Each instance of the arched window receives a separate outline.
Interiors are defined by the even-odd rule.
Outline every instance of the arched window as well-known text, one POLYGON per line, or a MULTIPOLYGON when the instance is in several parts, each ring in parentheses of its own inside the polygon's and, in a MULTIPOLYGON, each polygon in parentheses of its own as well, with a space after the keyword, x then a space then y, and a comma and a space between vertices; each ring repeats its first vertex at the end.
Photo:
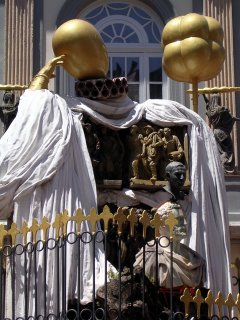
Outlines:
MULTIPOLYGON (((135 101, 142 102, 148 99, 163 98, 169 98, 167 80, 167 78, 162 69, 161 35, 163 27, 163 23, 157 14, 151 8, 139 1, 133 1, 130 3, 124 0, 120 2, 119 0, 95 1, 90 5, 80 11, 76 18, 87 20, 95 26, 100 33, 106 45, 109 56, 109 72, 108 76, 112 78, 124 76, 128 79, 129 95, 135 101)), ((74 95, 74 89, 73 79, 68 76, 65 72, 60 71, 59 93, 74 95)))

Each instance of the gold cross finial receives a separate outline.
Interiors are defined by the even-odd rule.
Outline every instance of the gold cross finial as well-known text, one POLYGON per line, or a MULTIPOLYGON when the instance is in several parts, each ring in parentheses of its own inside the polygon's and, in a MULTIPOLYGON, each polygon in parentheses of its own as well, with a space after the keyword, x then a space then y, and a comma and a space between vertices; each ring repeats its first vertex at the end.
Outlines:
POLYGON ((229 293, 226 300, 225 301, 225 305, 227 306, 228 310, 228 316, 230 320, 232 317, 231 312, 234 306, 235 306, 235 302, 231 293, 229 293))
POLYGON ((212 296, 212 292, 213 291, 209 290, 206 299, 205 297, 205 301, 208 306, 208 318, 211 318, 212 314, 212 308, 214 303, 213 294, 212 296))
POLYGON ((16 228, 18 227, 17 226, 16 223, 12 223, 11 227, 8 231, 8 235, 10 235, 12 239, 12 246, 15 246, 16 238, 17 234, 20 234, 20 230, 16 228))
POLYGON ((134 231, 135 225, 137 223, 138 219, 136 212, 136 209, 135 208, 131 208, 130 210, 130 214, 127 217, 127 219, 130 223, 130 234, 133 238, 134 235, 134 231))
POLYGON ((118 225, 118 235, 121 235, 122 233, 122 227, 126 220, 126 216, 123 212, 123 209, 122 208, 118 208, 117 211, 117 212, 114 216, 114 220, 116 220, 118 225))
POLYGON ((153 219, 150 221, 150 225, 155 228, 155 237, 156 239, 160 237, 160 227, 165 225, 164 224, 164 223, 162 219, 161 218, 160 214, 156 212, 153 219))
POLYGON ((168 217, 165 221, 165 226, 166 224, 169 228, 169 231, 170 241, 174 240, 173 239, 173 232, 174 228, 178 223, 178 222, 174 215, 172 211, 170 211, 168 217))
POLYGON ((69 220, 71 219, 69 215, 67 210, 65 209, 61 215, 61 220, 63 227, 63 235, 66 236, 67 234, 67 225, 69 220))
POLYGON ((8 233, 5 229, 4 225, 1 224, 0 227, 0 250, 3 246, 4 238, 8 233))
POLYGON ((235 303, 237 307, 238 311, 238 319, 240 319, 240 295, 238 292, 237 297, 237 299, 235 303))
POLYGON ((225 303, 225 302, 222 296, 222 294, 219 290, 217 298, 215 301, 215 303, 218 307, 219 313, 219 317, 221 320, 222 316, 222 308, 225 303))
POLYGON ((36 219, 35 217, 32 222, 32 226, 30 228, 31 233, 32 232, 33 238, 33 242, 35 245, 36 241, 36 238, 38 230, 40 230, 40 227, 37 220, 36 219))
POLYGON ((197 319, 200 319, 200 311, 201 305, 204 301, 204 300, 201 295, 201 293, 199 289, 197 289, 196 293, 193 299, 194 303, 195 302, 197 306, 197 319))
POLYGON ((188 318, 189 316, 189 306, 192 301, 193 303, 193 299, 188 288, 185 288, 184 291, 183 295, 180 298, 180 300, 184 303, 185 311, 185 318, 188 318))
POLYGON ((56 232, 55 233, 55 239, 58 240, 60 235, 60 230, 62 227, 61 214, 59 213, 57 214, 56 215, 55 220, 52 224, 52 227, 55 228, 56 232))
POLYGON ((21 232, 23 236, 23 244, 26 245, 27 243, 27 234, 30 230, 26 221, 24 221, 23 224, 21 231, 21 232))
POLYGON ((80 235, 81 227, 82 222, 87 219, 85 218, 87 217, 85 217, 81 208, 78 208, 76 211, 75 215, 71 218, 72 220, 76 222, 77 226, 77 231, 78 235, 80 235))
POLYGON ((107 233, 108 229, 108 225, 109 221, 113 219, 113 215, 110 211, 109 207, 106 204, 103 209, 103 211, 100 215, 99 217, 104 221, 104 232, 107 233))
POLYGON ((42 225, 41 223, 40 228, 42 229, 43 233, 43 241, 46 242, 47 238, 47 230, 49 229, 50 225, 48 221, 47 217, 44 216, 42 221, 42 225))
POLYGON ((86 218, 86 220, 87 220, 91 223, 92 233, 93 234, 95 234, 96 230, 96 222, 99 221, 99 215, 97 213, 95 208, 91 208, 90 213, 86 218))
POLYGON ((140 224, 141 223, 143 227, 143 238, 146 239, 146 234, 147 228, 150 224, 150 220, 149 218, 146 210, 144 210, 139 220, 140 224))

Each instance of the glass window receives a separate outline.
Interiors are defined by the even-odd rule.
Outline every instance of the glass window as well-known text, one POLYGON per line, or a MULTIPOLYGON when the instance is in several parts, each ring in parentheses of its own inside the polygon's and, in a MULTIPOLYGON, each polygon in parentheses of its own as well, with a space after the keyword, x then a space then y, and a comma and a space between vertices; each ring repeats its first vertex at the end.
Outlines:
POLYGON ((150 57, 149 60, 149 80, 152 81, 162 81, 162 61, 160 57, 150 57))

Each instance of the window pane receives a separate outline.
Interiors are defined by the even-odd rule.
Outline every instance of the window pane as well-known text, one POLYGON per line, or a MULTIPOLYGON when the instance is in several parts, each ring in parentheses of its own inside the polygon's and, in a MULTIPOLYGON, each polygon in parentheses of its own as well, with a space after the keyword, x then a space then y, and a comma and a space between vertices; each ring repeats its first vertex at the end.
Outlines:
POLYGON ((162 85, 160 84, 150 84, 150 99, 161 99, 162 97, 162 85))
POLYGON ((150 57, 149 60, 149 80, 152 81, 156 81, 161 82, 162 80, 162 62, 160 58, 161 57, 155 58, 150 57))
POLYGON ((139 58, 135 57, 136 58, 132 57, 134 58, 130 57, 132 58, 127 58, 127 78, 128 82, 130 81, 134 82, 135 81, 139 81, 139 58))
POLYGON ((128 96, 134 101, 140 102, 139 101, 139 85, 135 84, 128 84, 128 96))
POLYGON ((122 57, 114 57, 113 56, 112 61, 113 78, 118 77, 124 77, 125 75, 125 59, 122 57))

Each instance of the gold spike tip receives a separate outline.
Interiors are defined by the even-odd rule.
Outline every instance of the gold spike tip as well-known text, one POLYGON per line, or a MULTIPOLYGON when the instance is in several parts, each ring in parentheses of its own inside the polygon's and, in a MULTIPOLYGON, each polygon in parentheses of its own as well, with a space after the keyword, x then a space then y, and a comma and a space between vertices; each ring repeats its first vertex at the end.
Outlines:
POLYGON ((63 235, 66 236, 67 234, 67 225, 70 219, 71 221, 71 218, 70 217, 67 210, 65 209, 61 215, 61 221, 63 225, 63 235))
POLYGON ((192 301, 193 303, 193 297, 192 297, 188 288, 185 288, 184 291, 183 295, 180 298, 180 302, 181 300, 184 304, 185 308, 185 317, 187 318, 189 315, 189 306, 192 301))
POLYGON ((35 217, 32 222, 32 226, 29 228, 32 233, 33 238, 33 242, 34 244, 36 243, 37 235, 38 230, 40 230, 40 227, 37 220, 36 219, 35 217))
POLYGON ((220 320, 222 317, 222 308, 225 304, 225 301, 224 300, 221 292, 218 292, 218 295, 216 299, 215 298, 215 303, 218 307, 220 320))
POLYGON ((4 240, 5 235, 6 237, 8 233, 5 229, 5 226, 1 224, 0 227, 0 250, 3 246, 4 240))
POLYGON ((47 231, 50 227, 50 223, 48 221, 47 217, 43 217, 42 224, 41 223, 40 227, 43 232, 43 241, 46 242, 47 238, 47 231))
POLYGON ((150 220, 149 218, 146 210, 144 210, 140 218, 139 217, 139 222, 142 224, 143 228, 143 238, 146 239, 146 234, 147 228, 150 224, 150 220))
POLYGON ((168 218, 165 221, 165 226, 166 224, 169 228, 169 234, 171 242, 173 240, 174 228, 178 223, 178 221, 175 217, 173 212, 171 211, 170 210, 168 218))
POLYGON ((225 302, 225 306, 226 305, 228 309, 228 314, 230 320, 231 318, 231 312, 234 306, 235 306, 235 302, 231 293, 229 293, 227 298, 225 302))
POLYGON ((77 232, 79 236, 81 231, 81 226, 82 222, 86 220, 86 217, 85 217, 81 208, 78 208, 76 211, 75 215, 71 218, 72 220, 76 222, 77 226, 77 232))
POLYGON ((126 219, 127 219, 125 214, 123 213, 123 209, 118 207, 117 212, 114 216, 114 220, 117 221, 118 227, 118 235, 120 236, 122 233, 122 229, 123 225, 126 221, 126 219))
POLYGON ((131 210, 130 208, 130 213, 127 217, 127 219, 130 223, 130 234, 132 238, 134 235, 134 228, 135 226, 138 221, 138 217, 136 211, 135 207, 134 209, 133 207, 131 210))
POLYGON ((159 238, 160 236, 160 227, 163 226, 164 226, 164 221, 162 220, 160 214, 156 212, 153 219, 150 221, 150 225, 154 228, 155 228, 155 238, 159 238))
POLYGON ((55 233, 55 238, 57 241, 60 235, 60 231, 62 227, 61 214, 59 213, 57 214, 56 215, 55 220, 52 224, 52 227, 56 230, 55 233))
POLYGON ((23 236, 23 244, 26 245, 27 243, 27 235, 30 230, 26 221, 24 221, 21 231, 21 232, 23 236))
POLYGON ((90 213, 86 218, 86 220, 87 220, 91 223, 92 233, 93 234, 95 234, 96 230, 96 222, 99 221, 99 215, 98 215, 96 210, 95 208, 91 208, 90 213))
POLYGON ((78 19, 72 19, 62 24, 55 32, 52 39, 52 44, 53 50, 56 56, 65 55, 67 56, 64 60, 63 67, 67 72, 75 78, 80 80, 102 78, 106 77, 108 69, 108 53, 103 41, 98 31, 93 25, 86 21, 78 19))
POLYGON ((202 303, 204 303, 204 299, 202 298, 201 293, 199 289, 198 288, 194 297, 193 296, 193 301, 196 303, 197 307, 197 317, 199 320, 200 316, 200 312, 202 303))
POLYGON ((113 215, 110 210, 108 206, 106 204, 103 209, 103 211, 100 215, 99 218, 104 221, 104 232, 107 233, 108 229, 108 225, 110 220, 113 220, 113 215))
POLYGON ((206 299, 205 297, 205 302, 208 306, 208 317, 211 318, 212 311, 212 307, 214 303, 213 294, 212 296, 212 292, 213 291, 209 290, 206 299))
POLYGON ((15 246, 16 240, 17 233, 18 234, 20 234, 20 230, 18 228, 17 230, 17 226, 16 223, 12 223, 11 227, 8 231, 8 235, 10 235, 12 239, 12 246, 15 246))

